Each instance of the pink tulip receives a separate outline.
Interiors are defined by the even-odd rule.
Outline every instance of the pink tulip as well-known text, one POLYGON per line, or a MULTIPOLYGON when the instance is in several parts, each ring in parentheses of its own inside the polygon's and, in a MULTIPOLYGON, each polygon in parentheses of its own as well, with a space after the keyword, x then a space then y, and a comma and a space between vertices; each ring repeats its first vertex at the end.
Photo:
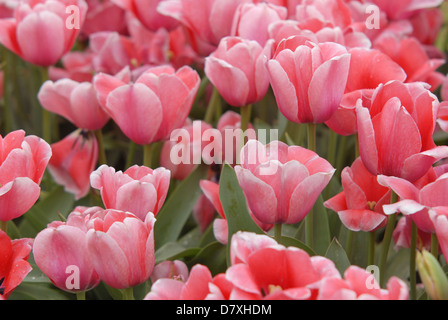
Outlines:
POLYGON ((89 227, 86 236, 88 251, 88 255, 93 265, 101 280, 111 287, 118 289, 133 287, 149 279, 154 267, 155 262, 154 247, 154 229, 155 217, 149 212, 144 221, 132 214, 116 210, 101 210, 91 216, 88 223, 89 227))
POLYGON ((180 21, 187 29, 191 40, 192 46, 199 55, 205 57, 215 50, 221 39, 231 34, 233 18, 239 5, 243 3, 250 3, 252 0, 206 0, 203 5, 198 6, 196 0, 169 0, 160 2, 158 9, 160 13, 174 18, 180 21))
POLYGON ((279 45, 273 59, 269 60, 267 65, 270 77, 270 81, 279 108, 283 115, 291 121, 298 123, 321 123, 327 121, 337 109, 343 96, 347 80, 350 64, 350 56, 344 46, 333 43, 316 44, 309 42, 304 43, 300 35, 283 40, 279 45))
POLYGON ((261 100, 267 92, 269 85, 269 80, 267 71, 265 65, 267 59, 262 47, 255 41, 248 40, 238 37, 227 37, 222 39, 218 47, 205 61, 205 71, 206 75, 221 95, 230 105, 238 107, 244 106, 255 103, 261 100))
MULTIPOLYGON (((319 292, 320 284, 324 279, 331 278, 339 279, 340 275, 332 261, 326 258, 318 256, 311 257, 303 250, 293 247, 286 248, 280 245, 274 246, 268 245, 266 246, 261 246, 246 256, 246 262, 233 264, 226 271, 226 278, 234 287, 230 294, 230 299, 243 300, 257 300, 261 299, 270 300, 311 300, 315 298, 319 292)), ((268 241, 262 240, 265 235, 258 235, 259 241, 268 241)))
POLYGON ((98 156, 98 143, 95 136, 92 132, 88 132, 78 129, 67 136, 63 139, 51 145, 53 155, 49 163, 48 169, 55 182, 63 186, 67 192, 74 194, 75 199, 80 199, 87 195, 90 189, 90 174, 94 171, 97 164, 98 156))
POLYGON ((344 29, 350 26, 352 22, 352 16, 346 1, 342 0, 303 0, 296 8, 295 20, 300 21, 313 20, 317 20, 334 27, 339 27, 344 29))
POLYGON ((378 6, 380 10, 386 12, 390 19, 396 19, 405 18, 422 9, 426 9, 436 7, 440 5, 444 0, 404 0, 392 1, 382 0, 371 0, 371 2, 378 6))
POLYGON ((407 74, 407 78, 406 82, 410 83, 419 81, 428 83, 431 87, 430 90, 434 92, 442 83, 444 79, 444 75, 436 70, 445 63, 445 60, 439 58, 433 59, 429 57, 422 44, 417 39, 409 37, 401 39, 401 38, 394 36, 385 36, 376 40, 374 44, 375 48, 383 52, 389 56, 401 66, 407 74))
POLYGON ((33 136, 25 136, 24 130, 18 130, 10 133, 3 137, 0 136, 0 195, 0 221, 8 221, 19 217, 28 211, 33 206, 40 196, 40 184, 50 158, 52 154, 50 145, 39 137, 33 136))
POLYGON ((0 230, 0 279, 2 280, 0 283, 0 300, 7 300, 16 287, 19 286, 32 269, 31 265, 28 261, 33 245, 33 239, 29 238, 25 238, 12 240, 9 237, 4 231, 0 230))
POLYGON ((94 54, 88 49, 84 51, 72 51, 64 55, 61 59, 62 67, 50 66, 49 69, 49 79, 53 81, 60 80, 66 78, 79 82, 91 82, 93 75, 95 71, 92 65, 92 61, 94 54))
POLYGON ((171 17, 162 14, 157 11, 158 6, 166 0, 152 0, 148 1, 136 0, 112 0, 115 4, 124 9, 130 12, 138 18, 145 27, 152 31, 156 31, 163 28, 169 31, 173 30, 179 25, 179 21, 171 17))
POLYGON ((79 33, 85 18, 87 6, 84 0, 70 0, 64 1, 42 0, 31 2, 24 2, 19 4, 15 9, 13 18, 0 19, 0 43, 18 55, 23 59, 33 64, 41 66, 49 66, 54 64, 66 53, 70 51, 79 33), (71 5, 76 6, 77 10, 72 17, 66 12, 66 8, 71 5))
POLYGON ((170 172, 164 168, 158 168, 154 170, 143 166, 134 165, 124 172, 118 171, 116 172, 114 168, 106 165, 102 165, 90 175, 91 186, 100 191, 102 200, 106 208, 120 210, 130 212, 134 214, 142 220, 150 213, 157 215, 163 204, 166 198, 170 181, 170 172))
POLYGON ((377 181, 377 176, 373 175, 365 169, 361 159, 357 158, 351 167, 347 167, 342 171, 341 176, 343 191, 324 203, 325 207, 337 212, 343 224, 349 229, 353 231, 373 231, 385 225, 386 217, 381 206, 390 203, 390 193, 389 189, 380 185, 377 181))
POLYGON ((47 275, 54 285, 62 290, 75 293, 80 292, 87 291, 94 288, 98 285, 100 280, 87 253, 86 231, 87 231, 84 221, 79 221, 81 217, 88 217, 90 209, 83 207, 76 207, 72 213, 68 216, 66 223, 60 222, 54 222, 50 224, 43 230, 38 233, 34 241, 33 252, 34 259, 37 265, 42 272, 47 275))
POLYGON ((248 263, 248 259, 251 254, 262 248, 273 247, 283 248, 272 237, 261 236, 254 233, 238 231, 232 237, 230 245, 230 260, 232 265, 243 263, 248 263))
POLYGON ((369 272, 357 266, 351 266, 344 272, 344 279, 331 278, 327 278, 323 280, 319 291, 318 300, 408 300, 409 296, 409 290, 407 284, 402 280, 396 277, 390 278, 387 284, 387 289, 381 289, 371 272, 369 272))
POLYGON ((270 24, 287 18, 287 9, 281 6, 277 6, 269 3, 261 2, 256 4, 252 3, 243 4, 238 7, 235 13, 233 20, 231 35, 243 38, 249 40, 253 40, 259 43, 263 47, 265 46, 269 38, 269 33, 268 29, 270 24))
POLYGON ((92 34, 103 31, 115 31, 125 35, 126 29, 125 15, 126 11, 118 6, 110 0, 103 1, 99 0, 86 0, 89 8, 87 12, 85 21, 82 27, 80 37, 81 39, 86 38, 92 34))
POLYGON ((424 85, 417 83, 406 85, 396 81, 379 87, 375 92, 370 110, 359 105, 357 107, 357 123, 361 158, 368 171, 374 175, 379 174, 398 177, 413 181, 422 177, 436 161, 448 156, 448 147, 444 146, 436 147, 432 138, 438 109, 438 100, 424 85))
POLYGON ((176 71, 170 66, 150 68, 142 73, 134 83, 130 84, 125 83, 112 76, 102 74, 96 75, 93 82, 101 103, 105 110, 117 124, 126 136, 138 144, 144 145, 168 139, 173 130, 182 127, 190 111, 198 89, 200 80, 198 73, 188 66, 183 67, 176 71))
POLYGON ((151 279, 152 283, 156 282, 159 279, 172 279, 179 280, 184 282, 188 280, 189 275, 189 271, 187 266, 184 261, 178 260, 171 261, 167 260, 155 265, 155 266, 151 275, 151 279))
POLYGON ((245 194, 251 211, 260 222, 267 224, 278 224, 282 223, 293 224, 302 220, 312 208, 315 202, 334 174, 335 170, 325 159, 321 158, 314 152, 298 146, 290 146, 278 141, 272 142, 266 146, 255 140, 250 140, 243 148, 241 154, 241 165, 234 167, 239 182, 245 194))
MULTIPOLYGON (((412 224, 413 220, 412 216, 405 216, 399 219, 393 233, 393 239, 395 246, 396 251, 402 248, 411 248, 412 228, 412 224)), ((431 233, 425 232, 418 228, 417 232, 419 241, 419 248, 425 249, 429 251, 431 250, 431 233)))
POLYGON ((436 228, 435 230, 440 247, 441 250, 443 254, 445 262, 447 262, 448 260, 448 220, 447 216, 443 215, 441 215, 436 218, 435 222, 436 228))
POLYGON ((62 79, 55 82, 49 80, 44 83, 41 87, 38 94, 38 98, 43 108, 53 113, 55 113, 67 119, 79 128, 92 131, 101 129, 109 120, 109 116, 104 112, 97 99, 96 92, 93 86, 90 82, 84 82, 80 83, 69 79, 62 79))
POLYGON ((387 55, 378 50, 372 49, 355 48, 348 51, 351 56, 350 69, 344 96, 338 109, 326 123, 326 125, 339 134, 344 135, 351 135, 357 133, 356 114, 356 106, 357 100, 361 98, 363 101, 363 106, 368 107, 373 93, 378 86, 393 80, 401 81, 405 81, 407 76, 403 69, 387 55))

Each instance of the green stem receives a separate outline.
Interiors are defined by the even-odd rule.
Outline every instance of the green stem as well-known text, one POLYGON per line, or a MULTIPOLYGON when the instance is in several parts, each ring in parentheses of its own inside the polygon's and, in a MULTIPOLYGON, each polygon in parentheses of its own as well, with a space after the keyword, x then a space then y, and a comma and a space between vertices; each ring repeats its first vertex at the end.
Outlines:
POLYGON ((122 289, 123 300, 135 300, 134 296, 133 287, 129 287, 131 288, 122 289))
POLYGON ((105 164, 107 164, 106 152, 105 151, 103 137, 102 130, 100 129, 101 130, 97 130, 94 132, 98 143, 99 155, 98 160, 100 165, 105 164))
MULTIPOLYGON (((314 238, 313 231, 314 226, 313 225, 313 213, 314 215, 313 208, 312 208, 305 218, 306 243, 310 248, 313 248, 313 242, 314 238)), ((308 123, 308 149, 312 151, 316 152, 316 124, 312 123, 308 123)))
POLYGON ((439 253, 439 242, 437 237, 435 233, 432 233, 431 236, 431 254, 438 259, 439 253))
POLYGON ((207 107, 206 113, 204 118, 204 122, 211 124, 214 118, 214 115, 217 110, 220 109, 221 105, 221 97, 217 89, 215 88, 214 87, 213 92, 210 101, 207 107))
MULTIPOLYGON (((246 132, 249 127, 249 124, 252 111, 252 105, 246 105, 248 106, 241 107, 241 128, 242 134, 241 138, 239 151, 242 149, 246 142, 246 132)), ((237 156, 237 160, 239 157, 239 152, 238 151, 237 156)))
POLYGON ((368 265, 374 265, 375 263, 375 241, 376 235, 375 231, 371 231, 369 234, 369 248, 368 261, 368 265))
POLYGON ((152 148, 152 144, 148 144, 143 146, 144 155, 143 156, 143 165, 149 168, 152 168, 152 154, 153 156, 152 148))
POLYGON ((84 291, 80 292, 77 292, 76 294, 77 300, 86 300, 86 292, 84 291))
POLYGON ((282 234, 282 224, 280 223, 274 225, 274 239, 280 244, 281 244, 282 234))
POLYGON ((136 145, 133 141, 129 141, 129 148, 128 153, 126 159, 126 169, 130 167, 134 164, 134 157, 135 153, 136 145))
POLYGON ((416 261, 417 239, 417 227, 413 220, 412 223, 411 243, 410 248, 410 300, 416 300, 417 296, 416 291, 416 261))
MULTIPOLYGON (((42 137, 47 143, 51 144, 52 142, 51 130, 52 126, 52 114, 47 110, 42 107, 42 137)), ((42 67, 41 70, 41 84, 42 84, 49 79, 48 68, 46 67, 42 67)))
POLYGON ((347 231, 346 249, 346 253, 349 258, 351 257, 352 249, 353 251, 354 234, 355 234, 354 231, 350 230, 347 231))
POLYGON ((332 130, 329 130, 329 135, 330 135, 329 139, 328 152, 328 158, 327 158, 330 164, 332 164, 334 167, 336 164, 336 153, 338 138, 338 134, 332 130))
POLYGON ((357 159, 360 155, 359 143, 358 134, 356 134, 354 138, 355 138, 355 142, 354 140, 355 146, 355 159, 357 159))
MULTIPOLYGON (((387 260, 393 233, 395 226, 396 218, 396 214, 388 216, 388 219, 382 245, 382 251, 380 259, 380 264, 379 264, 381 284, 383 284, 385 279, 385 272, 387 260)), ((393 191, 391 191, 391 204, 392 204, 398 201, 398 195, 393 191)))

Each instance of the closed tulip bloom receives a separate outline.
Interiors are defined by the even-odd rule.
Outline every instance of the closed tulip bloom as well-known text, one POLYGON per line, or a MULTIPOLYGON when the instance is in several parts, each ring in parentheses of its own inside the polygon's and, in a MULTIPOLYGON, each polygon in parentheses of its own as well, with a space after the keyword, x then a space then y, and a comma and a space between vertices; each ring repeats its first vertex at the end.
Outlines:
POLYGON ((90 189, 90 174, 94 171, 97 164, 98 156, 98 143, 95 136, 92 132, 83 131, 78 129, 67 136, 63 139, 51 145, 53 155, 49 163, 48 169, 53 178, 56 182, 64 187, 66 191, 73 194, 77 200, 87 195, 90 189))
POLYGON ((62 79, 55 82, 49 80, 44 83, 40 89, 38 94, 38 98, 43 108, 51 112, 59 115, 65 118, 79 128, 92 131, 101 129, 110 119, 106 112, 102 108, 97 99, 96 91, 90 82, 78 82, 68 79, 62 79))
POLYGON ((40 196, 40 184, 52 153, 50 145, 42 139, 36 136, 25 136, 24 130, 18 130, 10 133, 3 137, 0 136, 0 148, 1 152, 0 161, 0 221, 9 221, 21 216, 33 206, 40 196))
POLYGON ((102 200, 107 209, 115 209, 130 212, 134 214, 142 220, 150 213, 157 215, 165 200, 168 191, 170 180, 170 171, 164 168, 158 168, 154 170, 143 166, 134 165, 124 172, 120 171, 115 171, 115 169, 106 165, 102 165, 90 175, 90 180, 91 186, 100 191, 102 200))
POLYGON ((167 260, 155 265, 152 273, 150 278, 153 283, 160 279, 173 279, 183 281, 185 282, 189 276, 189 271, 187 266, 184 261, 178 260, 170 261, 172 260, 167 260))
POLYGON ((4 231, 0 230, 0 300, 4 299, 8 299, 11 294, 16 287, 19 286, 32 269, 31 265, 28 261, 33 245, 33 239, 29 238, 25 238, 12 240, 9 237, 4 231))
POLYGON ((70 51, 80 31, 87 9, 87 4, 82 0, 55 1, 53 0, 41 0, 32 2, 22 2, 15 9, 13 18, 0 19, 0 41, 4 46, 18 55, 23 59, 33 64, 41 66, 49 66, 54 64, 66 53, 70 51), (78 9, 74 11, 73 17, 66 13, 66 8, 72 5, 78 9))
POLYGON ((67 222, 54 222, 50 224, 43 230, 38 233, 35 239, 33 247, 33 253, 34 259, 37 265, 42 272, 47 275, 54 285, 62 290, 75 293, 80 292, 87 291, 97 286, 100 280, 87 254, 86 229, 85 224, 78 225, 79 220, 70 216, 77 215, 88 216, 89 209, 82 207, 77 207, 68 217, 67 222), (73 274, 73 279, 70 278, 73 274))
POLYGON ((269 86, 269 79, 265 64, 267 60, 266 56, 263 51, 263 47, 255 41, 248 40, 238 37, 227 37, 222 39, 218 47, 205 61, 205 73, 221 95, 230 105, 237 107, 245 106, 260 101, 265 95, 269 86))
POLYGON ((259 221, 266 224, 279 224, 283 223, 292 224, 299 222, 308 214, 315 202, 334 174, 335 170, 325 159, 321 158, 313 151, 297 146, 289 146, 281 142, 275 141, 266 146, 255 140, 250 140, 243 148, 241 152, 241 164, 235 167, 236 175, 248 202, 250 210, 259 221))
POLYGON ((267 66, 270 77, 270 81, 279 109, 286 118, 295 123, 322 123, 330 119, 339 106, 345 90, 350 64, 350 56, 345 47, 334 43, 323 43, 317 44, 304 40, 299 36, 294 36, 281 41, 272 59, 268 61, 267 66))
POLYGON ((155 262, 154 247, 154 238, 153 229, 156 218, 150 212, 143 221, 131 213, 115 210, 110 210, 106 209, 98 212, 91 216, 89 220, 89 229, 86 235, 88 254, 100 279, 110 286, 117 289, 123 289, 136 286, 149 279, 154 267, 155 262))
POLYGON ((357 121, 360 152, 362 160, 368 171, 375 175, 379 174, 403 178, 412 182, 422 177, 436 161, 448 156, 448 147, 444 146, 436 147, 432 137, 434 130, 438 107, 438 99, 419 84, 412 84, 411 87, 403 88, 401 83, 393 82, 393 90, 386 94, 386 89, 375 93, 370 110, 359 105, 357 107, 357 121))
POLYGON ((94 84, 100 102, 105 110, 120 128, 126 136, 137 144, 144 145, 168 139, 172 131, 183 126, 189 114, 199 86, 200 79, 198 73, 190 67, 185 66, 176 71, 172 67, 166 66, 150 68, 141 74, 134 83, 125 83, 110 75, 100 74, 95 77, 94 84))
POLYGON ((337 212, 343 224, 349 229, 353 231, 372 231, 384 226, 386 220, 386 216, 383 211, 382 206, 389 203, 390 197, 390 193, 389 189, 379 184, 377 180, 377 176, 371 174, 364 166, 361 159, 357 158, 351 167, 347 167, 343 169, 341 176, 343 191, 325 202, 324 206, 337 212))

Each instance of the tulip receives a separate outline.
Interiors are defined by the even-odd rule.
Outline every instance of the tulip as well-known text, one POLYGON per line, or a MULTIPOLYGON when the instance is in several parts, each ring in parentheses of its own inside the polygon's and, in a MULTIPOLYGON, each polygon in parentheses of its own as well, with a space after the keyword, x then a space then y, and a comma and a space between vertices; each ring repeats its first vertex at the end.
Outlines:
POLYGON ((102 165, 98 169, 91 173, 90 180, 91 186, 100 191, 102 200, 106 208, 120 210, 130 212, 134 214, 143 221, 149 213, 157 215, 163 204, 166 198, 170 181, 170 171, 163 168, 158 168, 153 170, 144 166, 139 166, 135 165, 131 167, 124 172, 120 171, 116 172, 114 168, 106 165, 102 165))
POLYGON ((437 260, 432 254, 425 250, 421 252, 417 252, 416 260, 418 271, 426 290, 431 299, 436 300, 448 300, 448 280, 444 271, 437 260))
POLYGON ((206 75, 217 89, 221 96, 232 106, 239 107, 255 103, 261 100, 267 92, 269 85, 269 80, 267 71, 265 67, 266 57, 261 46, 255 41, 248 40, 238 37, 227 37, 222 39, 217 49, 210 56, 205 59, 205 71, 206 75))
POLYGON ((49 163, 48 169, 55 182, 63 186, 67 192, 72 193, 77 200, 87 195, 90 189, 90 175, 95 169, 98 158, 98 143, 93 133, 84 131, 78 129, 67 136, 63 139, 51 145, 53 155, 49 163))
POLYGON ((0 299, 8 299, 15 288, 20 285, 23 280, 32 269, 32 268, 28 261, 29 255, 31 252, 33 243, 33 239, 29 238, 26 238, 11 240, 4 231, 0 230, 0 299))
POLYGON ((40 196, 40 184, 50 158, 52 154, 50 145, 41 138, 34 136, 25 136, 24 130, 18 130, 10 133, 3 137, 0 136, 0 151, 1 149, 0 164, 0 221, 8 221, 19 217, 29 210, 33 206, 40 196))
MULTIPOLYGON (((412 225, 413 221, 412 216, 405 216, 399 219, 393 233, 393 240, 395 245, 395 249, 398 250, 402 248, 411 248, 412 234, 412 225)), ((431 249, 431 233, 425 232, 418 228, 417 233, 418 233, 419 245, 422 248, 429 250, 431 249)))
POLYGON ((258 42, 263 48, 269 39, 269 32, 268 28, 270 24, 287 18, 287 9, 283 7, 263 2, 258 3, 249 3, 240 5, 237 9, 234 16, 233 21, 231 35, 258 42))
POLYGON ((378 6, 380 10, 386 12, 388 17, 391 19, 399 19, 410 15, 422 9, 426 9, 439 6, 444 0, 427 0, 421 1, 415 0, 407 1, 409 0, 402 1, 404 0, 394 1, 392 2, 384 0, 373 0, 371 2, 378 6))
POLYGON ((176 28, 180 24, 179 21, 169 16, 164 15, 158 12, 157 9, 158 6, 166 0, 152 0, 148 1, 134 0, 127 1, 123 0, 112 0, 116 5, 130 12, 137 17, 142 24, 147 28, 152 31, 156 31, 162 28, 170 31, 176 28))
POLYGON ((333 0, 316 0, 312 1, 302 1, 302 3, 297 5, 295 9, 295 20, 299 21, 316 20, 320 21, 321 23, 344 29, 348 28, 352 22, 352 14, 346 1, 340 0, 335 1, 333 0))
POLYGON ((92 210, 99 210, 96 208, 89 209, 84 207, 76 207, 72 213, 68 216, 66 223, 60 222, 55 222, 51 223, 43 230, 38 233, 34 240, 33 251, 34 260, 41 271, 48 276, 54 285, 62 290, 75 293, 87 291, 94 288, 98 285, 100 280, 87 254, 86 229, 84 221, 79 224, 79 217, 87 217, 92 210))
POLYGON ((159 279, 172 279, 179 280, 184 282, 188 279, 189 275, 189 271, 187 265, 183 261, 179 260, 169 261, 171 260, 167 260, 155 265, 155 266, 150 278, 153 284, 155 282, 159 279))
POLYGON ((241 154, 241 164, 235 167, 236 175, 246 197, 251 211, 260 222, 267 224, 293 224, 302 220, 312 208, 315 202, 334 174, 335 170, 325 159, 321 158, 313 151, 297 146, 288 146, 281 142, 275 141, 270 143, 266 147, 256 140, 250 140, 243 148, 241 154))
POLYGON ((87 5, 84 0, 63 1, 65 2, 50 0, 41 0, 33 2, 24 2, 19 4, 15 9, 13 18, 0 19, 0 43, 23 59, 33 64, 46 67, 54 64, 66 53, 70 51, 79 33, 84 20, 87 9, 87 5), (71 5, 75 6, 78 10, 73 13, 72 19, 66 12, 66 8, 71 5))
POLYGON ((170 66, 150 68, 141 74, 133 84, 127 84, 112 76, 102 74, 96 75, 93 82, 100 102, 105 110, 122 130, 124 134, 137 144, 146 145, 157 141, 161 141, 169 138, 172 131, 183 126, 190 111, 199 86, 200 79, 198 73, 188 66, 183 67, 176 71, 170 66))
POLYGON ((386 217, 381 206, 390 203, 390 193, 388 188, 384 187, 378 183, 377 178, 365 169, 361 159, 357 158, 351 167, 347 167, 343 169, 341 176, 343 191, 324 203, 324 206, 337 212, 343 224, 349 229, 353 231, 373 231, 385 225, 386 217))
POLYGON ((304 42, 300 36, 295 36, 281 41, 272 59, 268 61, 267 66, 270 77, 270 82, 279 108, 283 115, 292 122, 301 123, 322 123, 329 120, 340 104, 346 85, 350 64, 350 56, 344 46, 333 43, 325 43, 317 44, 309 42, 304 42))
POLYGON ((86 0, 89 9, 87 12, 85 20, 81 30, 80 39, 87 38, 92 34, 103 31, 115 31, 124 34, 126 33, 125 10, 121 8, 110 0, 103 1, 99 0, 86 0))
POLYGON ((153 230, 155 219, 152 213, 148 213, 144 221, 130 213, 116 210, 107 210, 100 210, 91 216, 88 223, 89 229, 86 235, 87 246, 88 255, 93 265, 101 280, 111 287, 118 289, 124 289, 133 287, 149 279, 154 267, 155 262, 154 247, 154 237, 153 230))
POLYGON ((38 94, 38 98, 43 108, 53 113, 55 113, 65 118, 79 128, 93 131, 101 129, 109 120, 109 116, 104 111, 98 101, 93 85, 89 82, 84 82, 80 83, 69 79, 62 79, 55 82, 49 80, 44 83, 41 87, 38 94))
POLYGON ((415 181, 422 177, 436 161, 448 156, 448 147, 444 146, 436 147, 432 138, 437 114, 438 102, 436 97, 418 84, 412 85, 407 93, 399 88, 402 84, 395 82, 389 86, 396 89, 388 93, 384 90, 373 99, 370 111, 358 104, 357 109, 357 121, 360 152, 362 160, 368 171, 374 175, 378 174, 399 177, 411 181, 415 181), (419 107, 425 104, 425 108, 419 107))
POLYGON ((183 24, 187 29, 190 36, 193 49, 201 56, 206 57, 215 50, 222 38, 231 35, 233 18, 239 5, 243 3, 250 3, 250 0, 205 0, 204 5, 198 6, 195 0, 169 0, 160 2, 157 10, 161 14, 175 18, 183 24))

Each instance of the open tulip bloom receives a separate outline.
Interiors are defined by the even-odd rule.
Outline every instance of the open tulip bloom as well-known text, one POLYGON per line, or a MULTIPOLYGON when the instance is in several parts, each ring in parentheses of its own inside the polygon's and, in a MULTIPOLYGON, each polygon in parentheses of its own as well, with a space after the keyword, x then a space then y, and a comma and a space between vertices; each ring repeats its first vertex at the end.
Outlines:
POLYGON ((234 316, 251 308, 251 314, 295 315, 295 309, 258 306, 270 300, 448 300, 448 60, 448 1, 439 0, 55 0, 0 0, 0 300, 116 300, 179 300, 174 308, 166 304, 165 314, 208 316, 216 312, 234 316), (221 300, 218 307, 190 307, 190 300, 221 300), (255 300, 259 303, 228 305, 222 300, 255 300))

